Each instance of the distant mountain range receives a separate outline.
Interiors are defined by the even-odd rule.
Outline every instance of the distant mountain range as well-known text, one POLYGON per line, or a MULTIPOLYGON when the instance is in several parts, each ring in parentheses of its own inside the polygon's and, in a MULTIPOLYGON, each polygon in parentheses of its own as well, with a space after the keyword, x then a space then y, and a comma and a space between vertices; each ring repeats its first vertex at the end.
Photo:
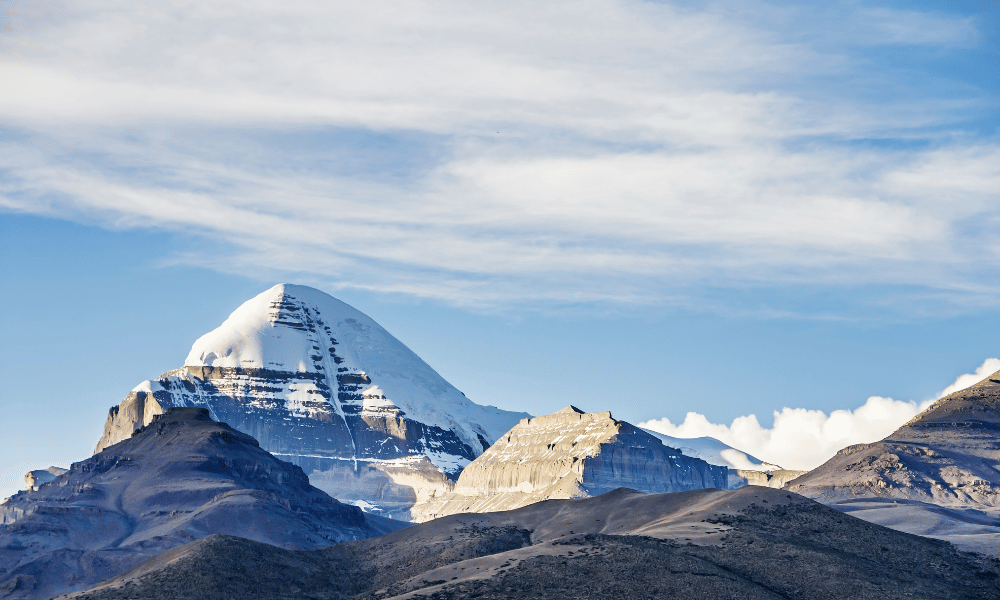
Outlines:
POLYGON ((473 403, 370 318, 318 290, 283 283, 242 304, 220 327, 197 340, 182 367, 139 385, 110 412, 94 456, 65 468, 29 471, 26 490, 0 504, 0 600, 39 600, 67 592, 84 599, 141 598, 252 598, 507 598, 511 597, 982 598, 1000 600, 1000 561, 957 551, 946 543, 1000 557, 1000 373, 943 398, 881 442, 848 447, 811 473, 783 470, 711 438, 679 439, 640 429, 605 412, 586 413, 572 406, 539 418, 473 403), (414 526, 377 515, 424 523, 414 526))
MULTIPOLYGON (((111 408, 97 452, 125 438, 170 406, 205 407, 213 418, 255 437, 264 449, 305 469, 312 483, 334 496, 382 515, 410 521, 414 505, 424 505, 451 492, 462 470, 527 415, 474 404, 368 316, 322 292, 305 286, 279 284, 241 305, 220 327, 196 340, 182 367, 136 386, 121 404, 111 408)), ((789 477, 772 472, 775 468, 711 438, 685 440, 682 460, 701 459, 726 469, 735 464, 759 465, 760 471, 731 469, 725 477, 692 475, 682 482, 676 478, 670 486, 654 485, 646 491, 680 490, 706 486, 734 487, 748 483, 778 486, 789 477)), ((646 431, 672 447, 681 440, 646 431)), ((690 473, 709 470, 704 462, 690 473)))
POLYGON ((123 439, 170 406, 206 407, 213 418, 255 437, 264 449, 303 468, 317 487, 382 514, 409 519, 408 509, 416 502, 449 490, 463 467, 528 414, 474 404, 410 350, 369 317, 333 297, 310 287, 280 284, 244 303, 218 328, 196 340, 182 367, 138 385, 121 404, 111 409, 97 452, 123 439))

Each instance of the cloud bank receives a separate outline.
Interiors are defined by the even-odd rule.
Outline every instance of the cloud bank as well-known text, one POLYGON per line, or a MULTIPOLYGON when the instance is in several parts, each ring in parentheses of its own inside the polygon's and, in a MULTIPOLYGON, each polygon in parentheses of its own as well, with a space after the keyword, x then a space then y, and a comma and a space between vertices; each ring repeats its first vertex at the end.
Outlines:
MULTIPOLYGON (((703 414, 689 412, 682 423, 676 425, 666 418, 638 423, 637 426, 679 438, 712 437, 763 460, 789 469, 810 470, 822 464, 842 448, 854 444, 875 442, 887 436, 932 404, 937 398, 920 403, 873 396, 858 408, 832 411, 829 415, 822 411, 786 407, 779 411, 774 411, 774 422, 771 428, 762 427, 755 415, 739 416, 729 425, 711 423, 703 414)), ((974 384, 1000 369, 1000 359, 989 358, 972 374, 964 374, 939 394, 939 398, 974 384)))
POLYGON ((288 2, 209 7, 187 0, 124 4, 102 0, 73 0, 42 3, 6 2, 0 25, 0 106, 0 210, 77 220, 112 228, 161 228, 212 242, 210 254, 181 248, 167 260, 274 279, 293 277, 332 290, 348 287, 425 297, 464 306, 592 302, 701 305, 708 289, 785 288, 804 285, 843 290, 852 300, 917 311, 945 305, 956 311, 997 303, 1000 207, 1000 144, 974 124, 993 104, 975 85, 945 85, 947 73, 912 78, 912 70, 874 59, 885 49, 904 49, 910 57, 957 56, 982 43, 973 17, 884 7, 860 3, 717 2, 702 4, 621 0, 545 3, 382 2, 288 2), (883 286, 875 296, 850 292, 868 284, 883 286))
POLYGON ((1000 359, 994 358, 989 358, 971 374, 964 374, 960 376, 949 386, 939 393, 938 399, 971 386, 982 381, 994 373, 1000 370, 1000 359))

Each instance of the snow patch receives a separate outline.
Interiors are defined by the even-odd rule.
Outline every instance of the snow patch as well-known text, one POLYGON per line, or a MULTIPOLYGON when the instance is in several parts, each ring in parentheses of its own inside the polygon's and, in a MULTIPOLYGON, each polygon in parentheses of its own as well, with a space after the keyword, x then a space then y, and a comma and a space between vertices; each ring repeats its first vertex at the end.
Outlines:
POLYGON ((149 394, 151 394, 157 391, 161 391, 165 389, 158 381, 146 380, 135 387, 131 390, 133 393, 142 392, 149 394))

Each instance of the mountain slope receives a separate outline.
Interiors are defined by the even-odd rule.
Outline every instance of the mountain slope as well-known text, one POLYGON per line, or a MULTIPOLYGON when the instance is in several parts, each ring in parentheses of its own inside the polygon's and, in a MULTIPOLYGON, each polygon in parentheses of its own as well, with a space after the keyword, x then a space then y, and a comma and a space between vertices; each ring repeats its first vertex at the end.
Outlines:
POLYGON ((123 571, 161 551, 210 534, 223 533, 290 548, 317 548, 344 540, 370 537, 384 531, 384 522, 370 523, 357 507, 342 504, 311 485, 302 470, 261 450, 254 439, 208 417, 206 409, 172 408, 126 440, 109 447, 34 490, 20 492, 0 506, 0 591, 0 597, 35 599, 89 586, 123 571))
POLYGON ((534 598, 688 599, 697 598, 892 600, 906 598, 993 600, 1000 598, 1000 562, 960 552, 944 542, 909 535, 867 523, 788 492, 751 486, 734 491, 705 490, 651 495, 620 489, 593 498, 545 501, 510 512, 453 515, 372 539, 317 550, 293 552, 218 535, 160 555, 129 573, 72 597, 78 600, 115 600, 129 598, 164 600, 196 596, 205 600, 324 599, 480 598, 485 599, 534 598))
POLYGON ((279 284, 241 305, 220 327, 196 340, 183 367, 137 386, 120 405, 111 409, 98 451, 122 439, 169 406, 207 407, 213 417, 255 437, 265 449, 304 468, 314 484, 346 500, 356 501, 405 519, 414 501, 448 490, 462 468, 525 415, 473 403, 368 316, 324 293, 304 286, 279 284))
POLYGON ((593 496, 621 487, 630 487, 645 492, 669 492, 712 487, 726 489, 728 469, 686 456, 662 443, 657 437, 628 423, 613 419, 610 412, 585 413, 570 405, 554 414, 522 420, 463 470, 453 491, 416 505, 411 511, 415 520, 419 521, 462 512, 488 512, 513 509, 542 500, 593 496))
POLYGON ((861 517, 916 533, 944 538, 966 548, 1000 555, 1000 392, 1000 371, 975 385, 942 398, 881 442, 849 446, 816 469, 790 482, 788 489, 856 514, 861 517))
POLYGON ((780 466, 765 462, 755 457, 732 447, 712 437, 685 438, 677 438, 648 429, 643 430, 659 439, 666 445, 680 450, 684 455, 701 459, 712 465, 722 466, 728 469, 727 489, 733 489, 746 485, 758 485, 768 487, 781 488, 789 481, 805 473, 805 471, 784 469, 780 466))

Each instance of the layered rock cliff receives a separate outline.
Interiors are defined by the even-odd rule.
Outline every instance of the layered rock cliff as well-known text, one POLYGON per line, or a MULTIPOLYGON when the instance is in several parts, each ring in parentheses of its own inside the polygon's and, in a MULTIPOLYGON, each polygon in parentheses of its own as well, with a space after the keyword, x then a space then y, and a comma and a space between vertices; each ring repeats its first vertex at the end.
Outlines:
POLYGON ((664 445, 658 438, 628 423, 613 419, 610 412, 585 413, 571 406, 550 415, 523 420, 462 471, 453 491, 419 504, 412 509, 414 520, 421 521, 462 512, 490 512, 513 509, 543 500, 593 496, 621 487, 653 493, 727 487, 728 470, 685 455, 676 449, 664 445))
POLYGON ((243 304, 221 326, 195 342, 183 367, 138 385, 119 406, 111 408, 97 452, 125 438, 170 406, 191 406, 208 408, 212 417, 256 438, 264 449, 303 468, 317 486, 342 499, 406 520, 411 505, 449 490, 459 471, 525 415, 473 403, 368 316, 324 293, 308 287, 280 284, 243 304))

